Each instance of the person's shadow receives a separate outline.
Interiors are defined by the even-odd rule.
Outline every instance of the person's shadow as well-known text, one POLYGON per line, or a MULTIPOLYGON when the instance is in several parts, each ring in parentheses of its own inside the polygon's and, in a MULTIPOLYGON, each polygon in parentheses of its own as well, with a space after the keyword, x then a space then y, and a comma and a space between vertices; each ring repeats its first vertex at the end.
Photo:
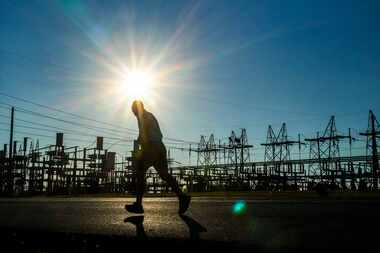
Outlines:
POLYGON ((205 232, 207 232, 207 229, 200 224, 200 223, 196 221, 192 218, 186 215, 182 214, 180 214, 181 219, 183 220, 188 227, 189 228, 190 238, 192 240, 199 240, 200 238, 200 233, 205 232))
POLYGON ((147 234, 146 236, 145 230, 143 224, 144 220, 144 216, 140 215, 141 216, 133 216, 125 218, 124 222, 126 223, 130 223, 134 225, 135 225, 136 229, 136 235, 137 239, 141 239, 143 240, 147 239, 147 234))
MULTIPOLYGON (((199 240, 200 238, 200 233, 205 232, 208 230, 199 223, 192 218, 186 215, 181 214, 180 217, 185 223, 188 226, 191 240, 199 240)), ((143 223, 144 221, 144 216, 130 216, 132 217, 128 217, 123 221, 126 223, 130 223, 136 226, 136 235, 137 239, 141 239, 143 240, 147 239, 147 236, 145 232, 143 223)))

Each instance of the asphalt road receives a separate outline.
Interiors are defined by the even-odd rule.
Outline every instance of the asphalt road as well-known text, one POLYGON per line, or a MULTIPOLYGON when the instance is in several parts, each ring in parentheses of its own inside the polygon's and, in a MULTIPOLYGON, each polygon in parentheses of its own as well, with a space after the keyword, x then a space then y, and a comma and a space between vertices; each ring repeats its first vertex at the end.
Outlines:
POLYGON ((43 231, 88 234, 113 235, 144 239, 153 238, 195 240, 219 242, 231 242, 249 247, 257 246, 268 249, 296 249, 357 248, 364 249, 377 248, 380 219, 380 201, 331 201, 327 200, 319 201, 278 201, 245 199, 247 206, 246 212, 240 215, 233 214, 232 207, 239 199, 209 198, 193 198, 191 205, 187 213, 182 217, 177 214, 178 204, 176 198, 145 198, 144 203, 145 215, 141 217, 133 216, 125 211, 124 205, 134 199, 112 198, 32 198, 28 199, 0 199, 0 229, 20 229, 32 231, 43 231))

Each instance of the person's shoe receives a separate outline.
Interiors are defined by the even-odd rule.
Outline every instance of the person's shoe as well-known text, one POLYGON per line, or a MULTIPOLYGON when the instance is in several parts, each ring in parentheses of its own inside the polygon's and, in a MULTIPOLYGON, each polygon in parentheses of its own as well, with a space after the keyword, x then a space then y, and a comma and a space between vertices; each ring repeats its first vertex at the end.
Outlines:
POLYGON ((189 206, 191 199, 191 197, 186 195, 183 195, 179 197, 179 214, 182 214, 186 212, 189 206))
POLYGON ((127 217, 124 221, 125 223, 129 223, 127 222, 134 224, 132 225, 138 226, 142 225, 144 221, 144 216, 130 216, 132 217, 127 217))
POLYGON ((141 214, 144 213, 144 210, 142 205, 141 204, 137 204, 135 201, 133 204, 129 204, 125 205, 125 208, 128 212, 141 214))

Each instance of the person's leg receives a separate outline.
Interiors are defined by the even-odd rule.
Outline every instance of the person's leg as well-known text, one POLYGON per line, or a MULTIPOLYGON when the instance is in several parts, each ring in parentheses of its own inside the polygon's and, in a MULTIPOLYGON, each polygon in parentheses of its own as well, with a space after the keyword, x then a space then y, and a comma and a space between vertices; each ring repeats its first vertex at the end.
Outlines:
POLYGON ((147 168, 146 164, 147 164, 143 156, 139 156, 137 159, 133 160, 132 165, 134 170, 136 182, 136 201, 135 203, 126 205, 125 207, 128 212, 137 213, 144 213, 144 210, 142 204, 143 194, 144 194, 146 182, 145 181, 145 176, 147 168))
POLYGON ((145 191, 146 183, 145 179, 146 169, 144 165, 144 161, 140 161, 139 164, 136 169, 136 203, 140 205, 142 205, 142 201, 144 192, 145 191))
POLYGON ((166 154, 165 157, 161 157, 159 160, 155 161, 154 166, 159 175, 171 188, 177 195, 178 197, 183 195, 183 193, 180 188, 177 182, 173 176, 168 172, 168 165, 166 157, 166 154))
POLYGON ((168 164, 166 154, 166 149, 164 145, 162 144, 156 144, 154 150, 154 161, 153 165, 159 174, 162 179, 171 187, 173 191, 177 194, 179 202, 179 213, 182 214, 188 209, 191 199, 191 197, 183 193, 179 187, 178 183, 177 182, 173 176, 169 174, 168 169, 168 164))

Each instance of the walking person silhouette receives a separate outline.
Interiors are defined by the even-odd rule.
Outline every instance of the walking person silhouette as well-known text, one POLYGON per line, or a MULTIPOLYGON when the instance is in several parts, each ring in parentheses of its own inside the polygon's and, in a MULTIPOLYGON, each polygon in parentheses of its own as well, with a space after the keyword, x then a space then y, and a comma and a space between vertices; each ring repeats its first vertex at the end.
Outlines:
POLYGON ((166 148, 162 141, 162 134, 157 120, 153 114, 144 109, 144 105, 141 101, 135 100, 132 105, 132 111, 137 118, 139 130, 139 136, 137 140, 141 148, 135 152, 132 164, 135 171, 136 179, 136 201, 132 204, 127 204, 125 207, 128 212, 137 213, 144 213, 142 201, 146 183, 145 178, 146 171, 152 166, 153 166, 160 176, 171 188, 178 196, 179 204, 179 213, 182 214, 188 209, 190 203, 191 197, 183 193, 174 177, 169 174, 166 148))

